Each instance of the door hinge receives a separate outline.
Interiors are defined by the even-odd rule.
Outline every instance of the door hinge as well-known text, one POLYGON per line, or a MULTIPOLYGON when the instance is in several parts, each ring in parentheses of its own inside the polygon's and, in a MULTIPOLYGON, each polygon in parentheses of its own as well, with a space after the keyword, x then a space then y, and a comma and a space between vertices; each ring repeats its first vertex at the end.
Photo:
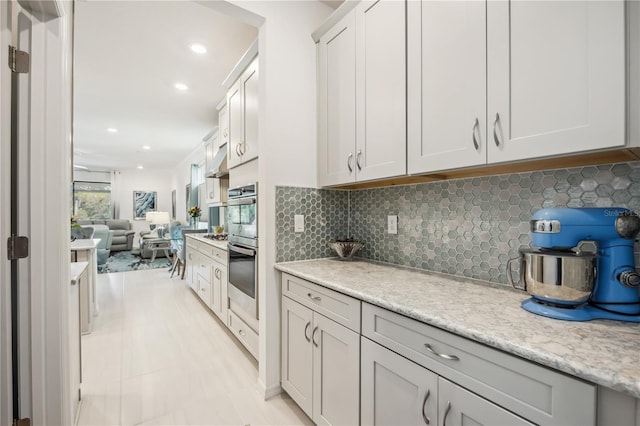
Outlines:
POLYGON ((12 46, 9 46, 9 57, 8 59, 9 67, 13 73, 28 73, 30 70, 30 60, 29 53, 19 50, 12 46))
POLYGON ((11 235, 7 241, 7 250, 8 260, 15 260, 24 258, 28 257, 29 253, 29 241, 28 237, 11 235))
POLYGON ((15 419, 13 422, 13 426, 30 426, 30 418, 25 418, 21 419, 15 419))

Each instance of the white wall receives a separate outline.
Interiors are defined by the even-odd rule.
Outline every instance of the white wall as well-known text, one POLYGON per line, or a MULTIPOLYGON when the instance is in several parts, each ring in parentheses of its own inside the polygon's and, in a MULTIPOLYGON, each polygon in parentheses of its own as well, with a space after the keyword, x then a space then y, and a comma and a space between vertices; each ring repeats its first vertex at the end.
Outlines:
MULTIPOLYGON (((204 143, 202 143, 188 156, 177 164, 177 165, 170 174, 169 203, 171 200, 171 191, 176 189, 176 219, 186 224, 190 222, 187 214, 186 197, 186 185, 191 182, 191 164, 195 164, 204 165, 205 159, 205 152, 204 143)), ((205 221, 206 216, 202 216, 200 221, 205 221)), ((169 212, 171 212, 171 205, 169 205, 169 212)))
MULTIPOLYGON (((201 2, 254 25, 259 25, 260 104, 259 120, 259 225, 259 294, 261 318, 260 325, 259 379, 264 388, 267 397, 280 391, 280 302, 281 292, 278 273, 274 270, 275 258, 275 185, 286 185, 316 187, 316 50, 310 34, 334 11, 323 3, 312 1, 247 1, 233 0, 229 2, 201 2), (265 18, 261 23, 259 17, 265 18)), ((231 170, 230 175, 230 185, 235 179, 231 170)))

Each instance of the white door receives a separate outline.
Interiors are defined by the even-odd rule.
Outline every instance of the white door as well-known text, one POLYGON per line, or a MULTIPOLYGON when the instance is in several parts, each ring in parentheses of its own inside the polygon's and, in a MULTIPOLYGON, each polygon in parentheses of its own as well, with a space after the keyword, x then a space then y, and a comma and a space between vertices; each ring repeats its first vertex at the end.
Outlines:
POLYGON ((483 425, 490 426, 524 426, 533 424, 510 412, 492 403, 439 376, 438 381, 439 396, 438 394, 438 410, 440 419, 437 424, 445 424, 451 426, 455 426, 474 425, 479 426, 483 425))
POLYGON ((341 184, 355 181, 356 99, 356 68, 355 13, 350 13, 321 38, 318 45, 318 181, 321 186, 341 184))
POLYGON ((71 117, 71 41, 72 16, 67 2, 47 1, 19 2, 12 0, 0 2, 0 40, 2 45, 0 75, 0 134, 2 141, 0 148, 0 272, 2 284, 0 292, 0 424, 11 424, 13 418, 31 418, 31 424, 71 424, 72 406, 70 399, 69 331, 68 322, 70 288, 69 277, 69 204, 71 117), (27 236, 47 236, 29 247, 29 256, 25 259, 9 261, 6 242, 11 234, 27 236), (31 54, 28 74, 14 74, 8 67, 8 45, 31 54), (47 209, 34 208, 46 202, 47 209))
POLYGON ((311 417, 313 400, 312 395, 312 369, 313 356, 311 339, 313 330, 313 312, 308 308, 286 297, 282 297, 282 367, 282 387, 310 418, 311 417))
POLYGON ((563 0, 559 1, 489 1, 487 6, 488 74, 488 135, 489 141, 488 162, 492 163, 619 146, 625 145, 625 26, 624 1, 563 0))
POLYGON ((361 341, 361 393, 361 408, 362 424, 369 425, 412 425, 425 424, 438 425, 437 403, 438 395, 438 376, 425 368, 363 337, 361 341))
POLYGON ((409 106, 408 127, 408 174, 415 174, 485 164, 486 157, 486 1, 408 1, 408 69, 408 82, 407 101, 409 106))
POLYGON ((312 420, 319 425, 359 425, 360 382, 359 378, 360 354, 360 339, 357 333, 319 314, 314 312, 312 340, 313 346, 313 413, 312 420))
POLYGON ((258 128, 259 124, 258 120, 259 90, 259 76, 258 67, 259 59, 257 56, 243 73, 240 78, 242 82, 242 105, 244 134, 241 152, 242 154, 242 162, 246 162, 257 157, 259 140, 258 128))
POLYGON ((406 174, 406 13, 406 3, 397 1, 369 0, 361 3, 355 10, 356 44, 356 141, 355 162, 357 180, 362 181, 402 175, 406 174))

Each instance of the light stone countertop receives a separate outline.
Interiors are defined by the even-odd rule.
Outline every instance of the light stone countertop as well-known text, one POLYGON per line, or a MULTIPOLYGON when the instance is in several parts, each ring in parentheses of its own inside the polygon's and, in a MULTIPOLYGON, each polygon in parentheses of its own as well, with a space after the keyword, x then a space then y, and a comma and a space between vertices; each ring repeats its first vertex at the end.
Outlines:
POLYGON ((88 266, 88 262, 71 262, 70 265, 70 280, 72 285, 78 284, 77 283, 81 274, 85 271, 88 266))
POLYGON ((574 322, 550 319, 527 312, 520 307, 520 302, 529 297, 524 293, 486 282, 361 260, 345 261, 333 258, 281 263, 274 265, 277 269, 442 329, 594 383, 640 398, 640 324, 605 320, 574 322))
POLYGON ((185 234, 190 238, 194 238, 194 239, 205 243, 213 246, 222 250, 223 250, 227 251, 227 241, 224 241, 214 240, 202 237, 203 234, 185 234))

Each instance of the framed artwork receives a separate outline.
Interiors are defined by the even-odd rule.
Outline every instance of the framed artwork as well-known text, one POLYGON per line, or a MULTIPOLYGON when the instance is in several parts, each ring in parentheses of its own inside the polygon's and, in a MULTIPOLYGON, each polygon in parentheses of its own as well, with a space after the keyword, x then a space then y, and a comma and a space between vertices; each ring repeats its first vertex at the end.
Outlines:
POLYGON ((153 191, 133 191, 133 214, 134 220, 144 220, 147 212, 152 211, 156 211, 157 207, 157 192, 153 191))
POLYGON ((175 221, 176 217, 176 190, 173 190, 172 193, 171 197, 172 207, 172 213, 171 211, 172 216, 171 216, 175 221))

